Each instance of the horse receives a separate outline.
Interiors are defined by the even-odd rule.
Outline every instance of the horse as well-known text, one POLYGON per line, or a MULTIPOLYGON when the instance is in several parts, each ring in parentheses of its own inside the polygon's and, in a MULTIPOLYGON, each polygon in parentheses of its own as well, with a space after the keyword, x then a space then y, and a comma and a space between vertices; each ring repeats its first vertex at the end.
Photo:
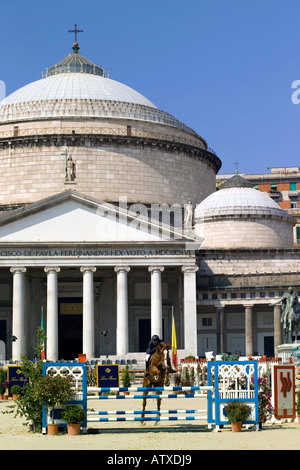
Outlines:
MULTIPOLYGON (((162 342, 157 345, 155 353, 152 355, 150 364, 149 369, 149 375, 143 377, 143 387, 162 387, 165 385, 169 385, 169 374, 171 370, 171 363, 169 353, 170 344, 162 342)), ((146 407, 147 398, 143 398, 143 407, 141 417, 144 418, 144 414, 146 407)), ((157 411, 160 411, 161 402, 162 398, 157 398, 157 411)), ((144 396, 148 395, 148 391, 144 391, 143 394, 144 396)), ((159 394, 162 392, 157 392, 154 394, 159 394)), ((141 423, 144 424, 143 420, 141 423)), ((159 413, 156 415, 159 416, 159 413)))
POLYGON ((285 339, 287 342, 288 338, 290 332, 291 336, 290 340, 292 341, 292 337, 294 334, 295 338, 295 342, 297 342, 298 330, 299 332, 300 324, 300 317, 299 310, 295 312, 293 310, 289 310, 287 314, 283 320, 283 327, 285 335, 285 339))

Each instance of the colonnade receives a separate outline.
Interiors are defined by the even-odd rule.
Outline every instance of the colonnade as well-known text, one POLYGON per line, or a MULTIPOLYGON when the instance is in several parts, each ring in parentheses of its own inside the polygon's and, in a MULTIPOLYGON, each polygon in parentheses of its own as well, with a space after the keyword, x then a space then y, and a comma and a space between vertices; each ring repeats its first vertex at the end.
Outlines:
MULTIPOLYGON (((26 354, 26 344, 25 325, 26 319, 24 279, 26 271, 26 267, 13 267, 9 269, 13 275, 13 301, 12 324, 12 333, 17 339, 12 345, 12 359, 19 362, 23 354, 26 354)), ((197 318, 196 295, 196 273, 199 267, 194 266, 182 266, 184 293, 183 299, 184 315, 184 347, 192 354, 197 355, 197 318)), ((58 276, 61 267, 56 266, 44 267, 47 278, 47 299, 46 322, 46 357, 50 362, 59 360, 58 353, 58 276)), ((89 359, 95 357, 95 320, 94 297, 94 277, 97 267, 93 266, 84 266, 80 268, 83 278, 83 312, 82 351, 89 359)), ((116 347, 116 355, 127 355, 129 346, 128 317, 128 275, 131 266, 114 266, 117 277, 116 347)), ((151 334, 156 334, 162 337, 162 298, 161 275, 164 270, 164 266, 149 266, 148 270, 151 275, 151 334)))
MULTIPOLYGON (((254 304, 244 304, 245 318, 245 356, 253 356, 253 310, 254 304)), ((274 350, 282 343, 281 332, 282 329, 281 324, 281 305, 278 304, 274 306, 274 350)), ((225 330, 224 311, 224 307, 216 306, 218 326, 219 335, 219 343, 218 347, 219 351, 225 351, 225 330)))

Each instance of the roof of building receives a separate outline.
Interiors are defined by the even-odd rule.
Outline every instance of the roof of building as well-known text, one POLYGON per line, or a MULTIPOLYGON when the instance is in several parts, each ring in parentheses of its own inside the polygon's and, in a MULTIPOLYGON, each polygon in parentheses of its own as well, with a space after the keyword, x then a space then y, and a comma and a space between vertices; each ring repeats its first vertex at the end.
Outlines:
POLYGON ((253 188, 252 184, 237 174, 224 183, 218 190, 207 197, 196 207, 195 216, 197 218, 204 216, 227 216, 230 214, 238 215, 239 214, 253 214, 258 213, 266 215, 275 215, 283 217, 290 217, 289 214, 278 206, 278 204, 265 193, 253 188))
POLYGON ((0 102, 0 123, 36 119, 70 117, 131 119, 164 124, 196 134, 197 133, 170 114, 157 108, 151 101, 132 88, 115 80, 105 77, 103 68, 97 65, 80 55, 78 44, 74 43, 73 52, 55 65, 48 69, 45 77, 24 86, 9 95, 0 102))
POLYGON ((78 100, 86 99, 93 100, 105 100, 131 103, 156 108, 151 102, 136 91, 129 87, 119 82, 98 75, 83 73, 70 72, 68 73, 61 73, 49 76, 25 85, 8 96, 0 103, 0 106, 12 105, 20 103, 55 100, 73 99, 78 100))
POLYGON ((104 69, 90 61, 84 57, 79 53, 79 47, 77 41, 73 45, 73 52, 68 55, 57 64, 56 64, 47 70, 47 76, 54 75, 61 73, 68 73, 73 72, 88 73, 96 75, 104 76, 104 69))

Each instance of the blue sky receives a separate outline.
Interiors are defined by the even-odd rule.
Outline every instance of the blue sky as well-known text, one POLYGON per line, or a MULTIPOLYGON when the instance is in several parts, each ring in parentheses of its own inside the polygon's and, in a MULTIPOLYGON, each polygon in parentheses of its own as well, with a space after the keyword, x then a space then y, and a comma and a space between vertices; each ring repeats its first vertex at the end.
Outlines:
POLYGON ((77 35, 81 54, 109 71, 112 79, 122 82, 143 94, 159 108, 170 113, 191 127, 206 140, 222 160, 221 174, 235 172, 235 161, 239 162, 239 173, 266 173, 270 167, 299 166, 300 130, 300 104, 292 103, 292 83, 300 78, 300 0, 71 0, 0 0, 0 42, 1 46, 0 79, 6 83, 6 95, 30 82, 40 79, 43 71, 55 64, 70 52, 74 38, 68 31, 76 24, 85 32, 77 35))

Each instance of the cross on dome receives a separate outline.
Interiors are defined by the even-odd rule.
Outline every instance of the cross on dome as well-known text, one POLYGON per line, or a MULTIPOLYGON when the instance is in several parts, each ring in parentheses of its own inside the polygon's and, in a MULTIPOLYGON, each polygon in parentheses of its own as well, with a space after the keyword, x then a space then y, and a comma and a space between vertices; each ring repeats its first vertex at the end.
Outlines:
POLYGON ((75 24, 74 30, 68 30, 68 32, 73 33, 75 33, 75 43, 77 43, 77 33, 84 32, 83 30, 78 30, 77 28, 77 24, 75 24))

